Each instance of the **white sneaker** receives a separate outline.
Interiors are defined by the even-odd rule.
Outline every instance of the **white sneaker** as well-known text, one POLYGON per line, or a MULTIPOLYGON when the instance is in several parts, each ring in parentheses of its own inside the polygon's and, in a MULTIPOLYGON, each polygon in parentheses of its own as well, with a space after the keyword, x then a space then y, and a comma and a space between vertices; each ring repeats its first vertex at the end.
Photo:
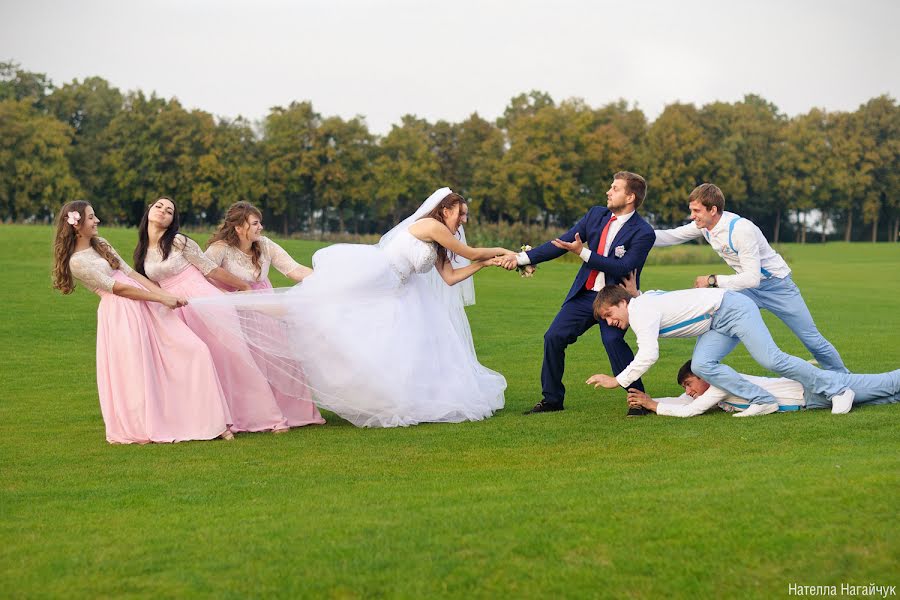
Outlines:
POLYGON ((734 413, 732 417, 749 417, 769 414, 778 411, 778 404, 774 402, 773 403, 763 404, 752 404, 748 406, 748 408, 743 411, 734 413))
POLYGON ((832 414, 846 414, 850 412, 855 396, 855 392, 851 389, 848 388, 843 392, 831 398, 832 404, 832 414))

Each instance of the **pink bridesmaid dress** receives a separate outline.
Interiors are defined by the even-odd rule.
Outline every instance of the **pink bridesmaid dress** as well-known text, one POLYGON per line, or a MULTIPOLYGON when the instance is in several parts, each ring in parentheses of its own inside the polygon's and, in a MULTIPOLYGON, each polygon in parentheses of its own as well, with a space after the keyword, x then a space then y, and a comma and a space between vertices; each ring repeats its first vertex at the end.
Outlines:
POLYGON ((96 359, 98 394, 108 442, 121 444, 214 439, 226 431, 230 416, 211 356, 206 346, 172 311, 159 303, 134 300, 115 295, 112 290, 116 282, 145 289, 131 277, 132 270, 119 256, 120 268, 114 269, 93 247, 72 254, 69 264, 73 276, 101 297, 98 312, 96 359))
MULTIPOLYGON (((260 269, 254 267, 251 257, 245 254, 238 248, 221 241, 211 244, 205 253, 215 266, 219 266, 238 278, 248 282, 254 290, 272 289, 272 285, 268 278, 269 267, 273 266, 282 274, 286 275, 301 266, 281 246, 265 237, 261 237, 259 243, 261 248, 260 269)), ((311 410, 318 417, 318 410, 312 402, 312 394, 308 388, 296 389, 296 381, 305 381, 300 365, 296 365, 293 372, 273 372, 267 365, 267 361, 259 361, 259 365, 266 373, 270 381, 274 382, 273 389, 276 400, 289 421, 307 418, 311 410)), ((274 322, 267 328, 265 315, 254 318, 253 330, 271 337, 283 336, 284 332, 274 322)), ((243 318, 253 318, 250 314, 243 318)))
MULTIPOLYGON (((277 430, 325 422, 312 402, 307 389, 295 382, 288 387, 286 394, 273 386, 246 345, 221 338, 189 305, 175 310, 191 330, 206 343, 212 355, 233 420, 232 431, 254 431, 277 430)), ((168 256, 164 261, 157 245, 148 249, 144 265, 147 276, 173 295, 190 298, 215 295, 223 293, 204 277, 218 266, 203 253, 197 243, 178 233, 168 256)), ((238 319, 233 309, 224 309, 217 319, 238 319)))

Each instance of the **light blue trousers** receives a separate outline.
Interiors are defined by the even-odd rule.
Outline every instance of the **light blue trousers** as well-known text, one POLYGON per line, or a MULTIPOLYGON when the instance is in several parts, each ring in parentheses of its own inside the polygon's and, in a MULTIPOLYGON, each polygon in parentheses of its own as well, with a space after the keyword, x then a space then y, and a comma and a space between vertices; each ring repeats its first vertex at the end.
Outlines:
POLYGON ((692 358, 692 372, 711 384, 751 403, 775 403, 776 399, 767 391, 745 379, 732 368, 719 362, 741 342, 752 356, 761 366, 781 376, 798 381, 808 392, 830 398, 848 388, 840 376, 845 374, 819 369, 799 358, 786 354, 775 343, 763 320, 758 308, 750 298, 740 293, 726 291, 720 307, 711 320, 711 329, 698 338, 692 358))
MULTIPOLYGON (((900 402, 900 369, 886 373, 876 374, 837 374, 841 384, 855 391, 854 405, 873 405, 895 403, 900 402)), ((806 408, 824 408, 832 406, 830 399, 822 395, 811 393, 805 390, 806 408)))
POLYGON ((832 344, 820 333, 800 292, 790 275, 782 279, 774 277, 762 280, 757 288, 740 290, 741 293, 753 300, 760 309, 767 309, 785 323, 816 359, 822 368, 827 370, 848 373, 846 368, 839 354, 832 344))

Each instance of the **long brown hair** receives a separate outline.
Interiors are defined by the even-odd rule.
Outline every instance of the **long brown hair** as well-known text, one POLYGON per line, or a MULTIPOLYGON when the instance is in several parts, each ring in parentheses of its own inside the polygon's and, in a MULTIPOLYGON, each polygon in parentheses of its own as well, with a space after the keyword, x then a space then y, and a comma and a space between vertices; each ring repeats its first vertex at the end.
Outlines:
MULTIPOLYGON (((432 218, 447 226, 443 213, 444 209, 452 210, 455 205, 467 205, 466 199, 457 193, 451 192, 446 196, 426 215, 419 219, 432 218)), ((446 262, 451 262, 455 258, 455 254, 437 242, 434 242, 439 249, 438 256, 441 266, 446 262)))
MULTIPOLYGON (((53 287, 59 290, 64 294, 70 294, 75 287, 69 264, 69 260, 75 250, 77 238, 75 227, 67 222, 69 212, 78 212, 80 216, 79 223, 84 223, 86 218, 86 208, 90 206, 88 202, 79 200, 67 203, 61 209, 57 218, 56 229, 54 240, 54 262, 52 273, 53 287)), ((103 240, 97 237, 92 237, 89 241, 92 248, 106 260, 113 269, 118 269, 120 265, 117 257, 110 246, 103 240)))
POLYGON ((161 196, 146 208, 138 228, 138 244, 133 252, 134 269, 146 277, 144 264, 149 246, 149 211, 159 200, 167 200, 173 204, 173 220, 157 242, 164 261, 168 258, 176 237, 180 232, 180 218, 177 206, 171 198, 165 196, 161 196))
MULTIPOLYGON (((235 228, 244 225, 252 215, 262 220, 262 213, 249 202, 241 201, 235 203, 227 210, 223 222, 209 240, 207 246, 220 241, 236 248, 240 248, 240 240, 235 228)), ((261 246, 257 240, 251 243, 251 259, 257 275, 261 272, 261 246)))

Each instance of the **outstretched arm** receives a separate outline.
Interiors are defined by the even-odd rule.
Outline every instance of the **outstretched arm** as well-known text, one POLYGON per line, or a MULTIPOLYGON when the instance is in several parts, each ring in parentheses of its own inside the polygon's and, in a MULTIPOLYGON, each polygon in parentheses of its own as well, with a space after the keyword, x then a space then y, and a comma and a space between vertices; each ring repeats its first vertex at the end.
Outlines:
POLYGON ((447 227, 435 219, 425 218, 410 226, 409 231, 412 235, 425 242, 436 242, 453 253, 473 261, 479 261, 510 253, 507 249, 499 247, 487 248, 477 248, 468 246, 452 235, 447 227))
POLYGON ((300 282, 308 276, 313 273, 313 269, 309 267, 300 264, 297 268, 285 274, 289 278, 296 282, 300 282))
POLYGON ((727 394, 713 385, 709 389, 695 399, 684 393, 676 398, 661 398, 655 401, 644 393, 632 388, 628 390, 628 401, 630 406, 642 406, 663 416, 669 416, 687 418, 700 415, 715 407, 717 403, 725 398, 727 394))
POLYGON ((249 283, 235 276, 221 267, 216 267, 207 274, 207 278, 214 280, 214 283, 220 283, 235 289, 242 291, 246 291, 252 289, 249 283))
POLYGON ((451 286, 464 280, 470 277, 483 268, 487 266, 500 266, 502 260, 496 256, 485 260, 476 261, 464 267, 454 268, 449 261, 444 261, 438 271, 444 281, 451 286))
POLYGON ((684 243, 702 236, 702 232, 694 223, 690 223, 673 229, 655 231, 655 241, 654 246, 659 247, 669 246, 684 243))
POLYGON ((210 257, 203 253, 199 246, 195 241, 180 234, 176 239, 177 243, 183 244, 181 248, 184 256, 190 263, 200 270, 203 275, 215 282, 230 286, 239 290, 250 290, 250 285, 221 267, 219 262, 214 261, 210 257))
POLYGON ((530 264, 536 264, 555 259, 565 254, 569 250, 558 243, 559 242, 572 243, 576 242, 576 238, 583 242, 587 235, 585 224, 588 215, 586 214, 568 231, 554 240, 549 241, 536 248, 527 252, 530 264))
MULTIPOLYGON (((164 290, 151 280, 136 271, 132 271, 128 273, 129 277, 137 281, 151 292, 160 296, 173 296, 164 290)), ((119 295, 125 295, 117 293, 114 288, 113 292, 119 295)), ((160 301, 160 300, 153 298, 152 301, 160 301)), ((122 287, 132 287, 126 285, 122 287)), ((129 298, 133 296, 125 296, 129 298)), ((145 297, 140 299, 146 299, 145 297)))
MULTIPOLYGON (((162 304, 172 309, 187 305, 187 300, 183 298, 179 298, 170 294, 155 286, 155 290, 147 290, 115 281, 112 291, 115 295, 135 300, 157 302, 162 304)), ((139 280, 136 271, 130 276, 144 284, 144 281, 139 280)))

